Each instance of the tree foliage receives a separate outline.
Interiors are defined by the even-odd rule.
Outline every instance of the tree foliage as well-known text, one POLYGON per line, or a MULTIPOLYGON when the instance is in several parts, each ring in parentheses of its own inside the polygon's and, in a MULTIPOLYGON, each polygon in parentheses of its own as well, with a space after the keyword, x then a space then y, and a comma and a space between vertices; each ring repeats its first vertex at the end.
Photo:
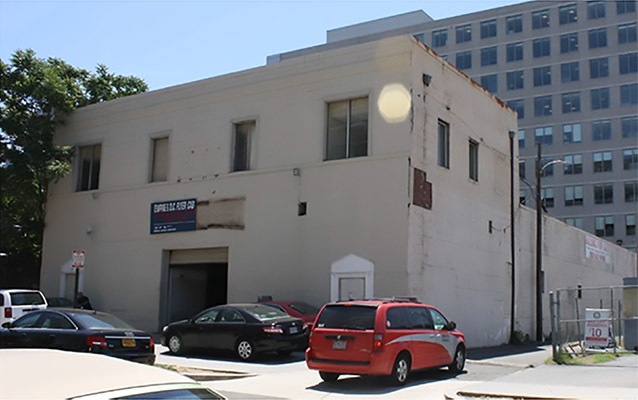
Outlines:
POLYGON ((64 123, 64 118, 76 108, 146 91, 148 87, 142 79, 128 76, 114 75, 103 65, 98 65, 95 73, 74 67, 57 58, 39 59, 33 50, 17 50, 7 63, 0 59, 0 251, 8 256, 10 262, 31 263, 39 269, 46 209, 47 189, 50 182, 58 180, 70 171, 70 161, 74 150, 70 147, 58 146, 53 143, 53 136, 57 125, 64 123))

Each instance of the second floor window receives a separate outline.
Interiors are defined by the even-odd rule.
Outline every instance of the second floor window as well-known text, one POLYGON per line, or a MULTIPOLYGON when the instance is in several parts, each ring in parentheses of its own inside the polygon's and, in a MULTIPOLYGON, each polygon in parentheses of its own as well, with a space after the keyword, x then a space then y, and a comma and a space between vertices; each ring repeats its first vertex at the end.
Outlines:
POLYGON ((234 124, 234 131, 233 158, 232 171, 234 172, 250 170, 251 146, 252 138, 254 135, 256 125, 256 121, 247 121, 234 124))
POLYGON ((518 134, 518 138, 519 148, 524 148, 525 146, 525 130, 523 129, 519 129, 518 134))
POLYGON ((544 207, 549 208, 554 207, 554 189, 552 188, 541 188, 540 194, 541 196, 541 202, 544 207))
POLYGON ((84 146, 79 148, 78 165, 78 179, 76 187, 76 191, 88 191, 97 189, 99 184, 99 179, 101 156, 101 144, 96 144, 94 145, 84 146))
POLYGON ((152 145, 153 149, 150 182, 158 182, 167 181, 168 169, 168 161, 169 137, 163 137, 161 138, 156 138, 152 139, 152 145))
POLYGON ((334 102, 328 104, 327 140, 326 147, 326 160, 332 160, 359 157, 367 155, 368 143, 368 97, 360 98, 334 102))
POLYGON ((593 154, 593 172, 597 173, 600 172, 611 172, 613 168, 612 161, 612 152, 598 152, 593 154))

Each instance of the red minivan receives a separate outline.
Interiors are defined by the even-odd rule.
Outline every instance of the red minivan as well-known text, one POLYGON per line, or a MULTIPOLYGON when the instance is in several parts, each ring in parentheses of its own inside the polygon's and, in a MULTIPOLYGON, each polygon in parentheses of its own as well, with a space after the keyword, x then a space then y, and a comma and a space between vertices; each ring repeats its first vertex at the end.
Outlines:
POLYGON ((390 299, 345 301, 326 304, 320 311, 310 335, 309 346, 306 352, 306 364, 311 369, 318 370, 322 379, 327 382, 335 382, 341 374, 370 375, 388 375, 394 385, 403 385, 407 380, 409 372, 413 370, 446 366, 452 371, 457 373, 463 370, 465 363, 465 336, 435 307, 418 302, 413 298, 394 298, 390 299))

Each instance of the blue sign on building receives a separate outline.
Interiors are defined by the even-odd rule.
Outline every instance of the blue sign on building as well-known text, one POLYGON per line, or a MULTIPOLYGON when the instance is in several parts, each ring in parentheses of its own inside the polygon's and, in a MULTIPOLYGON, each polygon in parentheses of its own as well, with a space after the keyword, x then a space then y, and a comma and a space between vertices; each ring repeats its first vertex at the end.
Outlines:
POLYGON ((196 229, 196 209, 197 199, 186 199, 184 200, 179 200, 151 203, 151 222, 150 233, 153 234, 174 232, 191 231, 196 229))

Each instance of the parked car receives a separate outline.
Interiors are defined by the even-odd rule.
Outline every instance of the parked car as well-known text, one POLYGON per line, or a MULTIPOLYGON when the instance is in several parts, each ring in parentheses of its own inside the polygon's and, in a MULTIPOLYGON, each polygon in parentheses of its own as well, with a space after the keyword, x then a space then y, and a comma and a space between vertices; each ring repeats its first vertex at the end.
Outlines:
POLYGON ((98 354, 72 352, 48 349, 0 349, 0 370, 3 384, 0 393, 0 399, 71 399, 94 400, 119 399, 123 400, 156 399, 170 399, 213 400, 226 399, 222 395, 197 383, 191 379, 169 370, 152 366, 144 365, 98 354))
POLYGON ((70 309, 50 309, 31 312, 12 322, 3 324, 0 333, 0 348, 47 348, 83 352, 99 353, 129 360, 153 364, 155 359, 154 348, 154 342, 150 334, 134 328, 127 323, 112 314, 90 310, 70 309))
POLYGON ((63 297, 54 297, 52 298, 47 298, 48 307, 59 308, 72 308, 74 307, 74 303, 73 301, 63 297))
POLYGON ((48 304, 46 299, 40 290, 26 289, 2 289, 0 292, 0 325, 7 322, 11 322, 29 312, 39 310, 46 309, 48 304))
POLYGON ((295 301, 273 300, 271 296, 262 296, 258 298, 258 303, 269 305, 277 308, 294 317, 301 319, 308 324, 309 328, 311 328, 318 312, 319 308, 300 301, 295 301))
POLYGON ((186 350, 201 349, 234 351, 241 360, 252 360, 260 353, 271 351, 275 351, 281 354, 287 354, 297 350, 304 350, 307 343, 308 332, 302 319, 295 318, 273 307, 260 304, 229 304, 206 309, 190 319, 171 323, 163 328, 162 344, 166 345, 172 353, 180 354, 186 350))
POLYGON ((410 371, 427 368, 446 366, 452 371, 457 373, 463 370, 465 363, 465 339, 463 333, 457 330, 455 322, 449 322, 438 309, 430 305, 419 303, 413 298, 395 298, 386 300, 371 300, 336 302, 324 305, 311 332, 308 349, 306 351, 306 364, 311 369, 318 370, 322 379, 327 382, 335 382, 341 374, 370 375, 388 375, 393 384, 402 385, 407 381, 410 371))

